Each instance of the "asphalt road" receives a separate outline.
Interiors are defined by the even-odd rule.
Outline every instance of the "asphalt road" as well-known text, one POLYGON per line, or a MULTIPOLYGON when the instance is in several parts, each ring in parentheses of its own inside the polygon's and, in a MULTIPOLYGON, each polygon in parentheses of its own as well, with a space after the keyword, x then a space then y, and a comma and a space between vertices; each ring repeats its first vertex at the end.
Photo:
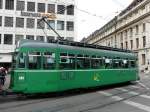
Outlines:
POLYGON ((5 97, 1 96, 0 97, 0 112, 150 112, 150 74, 148 74, 142 76, 141 81, 137 82, 138 83, 130 84, 118 85, 114 87, 99 88, 94 90, 85 90, 81 92, 77 91, 78 92, 61 93, 58 95, 50 95, 27 98, 18 99, 15 95, 10 95, 5 97))

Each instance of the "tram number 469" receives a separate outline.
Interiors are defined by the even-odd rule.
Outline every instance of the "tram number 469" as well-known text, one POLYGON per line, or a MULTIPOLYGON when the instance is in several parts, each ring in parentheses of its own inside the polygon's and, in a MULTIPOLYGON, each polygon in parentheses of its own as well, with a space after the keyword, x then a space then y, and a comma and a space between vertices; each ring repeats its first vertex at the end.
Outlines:
POLYGON ((61 72, 60 75, 60 79, 63 80, 72 80, 76 77, 75 76, 73 72, 61 72))

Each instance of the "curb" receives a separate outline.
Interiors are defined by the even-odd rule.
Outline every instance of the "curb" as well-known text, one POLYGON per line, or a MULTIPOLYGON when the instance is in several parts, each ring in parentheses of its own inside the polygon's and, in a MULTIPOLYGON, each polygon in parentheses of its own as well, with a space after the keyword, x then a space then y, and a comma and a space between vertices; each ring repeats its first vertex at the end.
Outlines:
POLYGON ((7 91, 3 90, 1 92, 0 90, 0 95, 3 96, 10 95, 14 95, 15 93, 11 91, 9 91, 5 90, 7 91))

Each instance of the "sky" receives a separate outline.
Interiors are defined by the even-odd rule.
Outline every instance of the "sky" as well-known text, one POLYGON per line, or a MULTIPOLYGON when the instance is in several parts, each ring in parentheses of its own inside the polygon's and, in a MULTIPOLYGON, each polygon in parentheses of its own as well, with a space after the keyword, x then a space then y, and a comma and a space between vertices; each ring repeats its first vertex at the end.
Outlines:
POLYGON ((76 7, 77 5, 76 12, 76 22, 77 20, 76 26, 77 34, 75 38, 76 41, 80 41, 83 37, 86 37, 93 33, 96 30, 100 28, 108 22, 117 15, 130 4, 133 0, 76 0, 76 7), (83 11, 80 11, 81 10, 83 11))

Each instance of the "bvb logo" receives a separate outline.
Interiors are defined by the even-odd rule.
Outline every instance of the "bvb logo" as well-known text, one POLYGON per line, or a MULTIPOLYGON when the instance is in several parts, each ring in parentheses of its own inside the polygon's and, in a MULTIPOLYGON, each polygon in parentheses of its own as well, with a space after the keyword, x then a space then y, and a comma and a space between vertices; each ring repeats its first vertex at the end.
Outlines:
POLYGON ((100 81, 100 75, 99 74, 95 74, 93 78, 94 81, 100 81))

